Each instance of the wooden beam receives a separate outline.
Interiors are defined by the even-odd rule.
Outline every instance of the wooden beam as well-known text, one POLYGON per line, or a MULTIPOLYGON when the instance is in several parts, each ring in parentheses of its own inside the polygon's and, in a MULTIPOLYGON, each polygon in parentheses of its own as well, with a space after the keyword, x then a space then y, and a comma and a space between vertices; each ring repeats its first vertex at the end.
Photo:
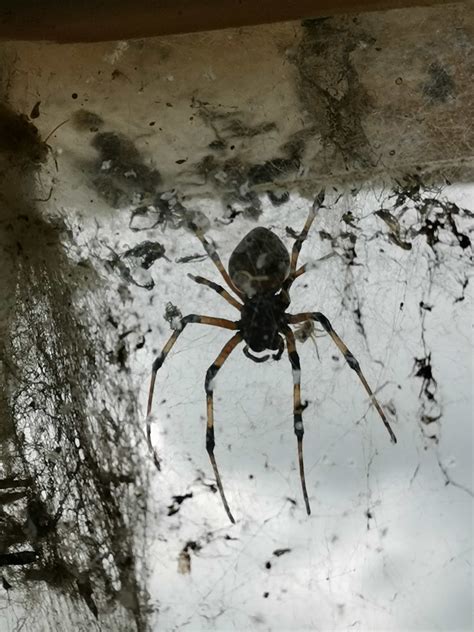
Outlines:
POLYGON ((202 31, 320 17, 341 13, 353 13, 411 6, 422 6, 449 3, 445 0, 244 0, 80 0, 3 0, 0 5, 0 40, 46 40, 60 42, 85 42, 117 40, 202 31))

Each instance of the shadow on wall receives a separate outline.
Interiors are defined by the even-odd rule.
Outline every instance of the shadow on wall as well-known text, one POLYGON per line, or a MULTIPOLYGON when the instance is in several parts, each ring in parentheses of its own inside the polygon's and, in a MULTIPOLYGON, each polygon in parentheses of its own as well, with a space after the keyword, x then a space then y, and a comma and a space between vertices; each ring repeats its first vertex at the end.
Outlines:
MULTIPOLYGON (((146 629, 144 580, 145 566, 141 555, 144 533, 146 480, 136 450, 140 435, 136 401, 125 371, 110 369, 120 365, 112 350, 116 343, 105 335, 100 324, 108 309, 100 300, 101 279, 89 263, 69 257, 67 226, 44 216, 43 200, 35 198, 40 169, 50 157, 49 149, 27 117, 2 104, 0 111, 1 198, 0 203, 0 292, 2 296, 0 319, 0 472, 0 562, 5 589, 19 592, 33 584, 46 587, 58 600, 85 621, 84 605, 96 619, 99 609, 110 612, 104 618, 118 629, 146 629)), ((47 615, 53 627, 54 610, 47 615)))

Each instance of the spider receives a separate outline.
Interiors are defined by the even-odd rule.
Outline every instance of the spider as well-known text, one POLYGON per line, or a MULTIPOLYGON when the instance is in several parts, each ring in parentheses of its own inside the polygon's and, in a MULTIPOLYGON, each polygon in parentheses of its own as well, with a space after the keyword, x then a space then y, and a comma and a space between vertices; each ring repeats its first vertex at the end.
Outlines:
POLYGON ((265 362, 271 357, 275 360, 280 360, 286 345, 293 378, 293 408, 294 430, 297 440, 297 448, 301 486, 307 514, 311 512, 306 486, 303 456, 303 438, 304 430, 302 414, 306 405, 301 401, 300 384, 301 373, 299 356, 296 350, 295 336, 290 326, 309 321, 318 322, 340 350, 351 369, 355 371, 382 420, 393 443, 397 441, 385 415, 360 368, 359 363, 335 331, 326 316, 319 312, 305 312, 293 315, 286 312, 290 304, 289 292, 295 280, 305 273, 308 266, 297 267, 299 253, 319 209, 323 206, 324 194, 322 189, 313 203, 303 229, 296 238, 290 255, 282 241, 267 228, 258 227, 249 232, 240 242, 230 256, 227 272, 214 246, 206 239, 202 230, 191 221, 190 226, 232 292, 237 296, 238 300, 220 285, 201 276, 187 275, 194 281, 217 292, 240 313, 240 319, 235 321, 209 316, 191 314, 183 317, 160 353, 153 362, 147 409, 147 439, 156 467, 160 470, 160 461, 152 445, 150 419, 156 375, 184 328, 190 323, 213 326, 230 330, 235 332, 208 369, 205 378, 207 410, 206 447, 224 508, 231 523, 235 522, 227 501, 214 454, 215 445, 213 400, 214 384, 217 373, 238 344, 244 341, 243 353, 254 362, 265 362), (253 355, 267 350, 272 353, 258 356, 253 355))

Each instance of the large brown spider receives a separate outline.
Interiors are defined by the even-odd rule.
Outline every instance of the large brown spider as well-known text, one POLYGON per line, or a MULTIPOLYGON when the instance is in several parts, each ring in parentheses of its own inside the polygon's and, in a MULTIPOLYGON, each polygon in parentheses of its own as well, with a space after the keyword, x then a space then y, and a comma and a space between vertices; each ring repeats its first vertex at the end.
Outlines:
POLYGON ((214 380, 220 368, 237 345, 244 340, 244 354, 255 362, 265 362, 271 355, 255 356, 252 352, 273 351, 271 358, 280 360, 285 347, 285 340, 292 369, 294 389, 293 416, 297 442, 300 478, 307 515, 311 513, 306 487, 302 443, 304 431, 302 415, 305 406, 301 403, 300 384, 300 362, 295 343, 295 337, 290 325, 316 320, 330 336, 343 355, 350 367, 356 372, 390 435, 392 442, 396 444, 396 438, 381 407, 363 375, 358 362, 334 330, 328 319, 321 312, 306 312, 294 315, 285 312, 290 304, 289 291, 294 281, 306 271, 306 265, 297 268, 297 261, 302 245, 315 218, 317 210, 323 206, 324 190, 319 193, 312 206, 303 229, 296 239, 290 256, 282 241, 268 229, 261 227, 255 228, 246 235, 231 254, 229 262, 229 272, 226 271, 213 245, 207 241, 201 229, 193 223, 189 224, 231 290, 240 298, 240 302, 221 286, 203 277, 188 275, 196 282, 214 290, 240 312, 240 320, 234 322, 226 319, 192 314, 185 316, 153 363, 147 410, 147 440, 154 457, 155 466, 160 470, 160 461, 151 444, 150 418, 156 374, 181 333, 188 323, 210 325, 236 331, 232 338, 228 341, 206 373, 205 384, 207 407, 206 447, 212 466, 224 508, 231 522, 235 522, 226 498, 214 454, 215 447, 213 401, 214 380))

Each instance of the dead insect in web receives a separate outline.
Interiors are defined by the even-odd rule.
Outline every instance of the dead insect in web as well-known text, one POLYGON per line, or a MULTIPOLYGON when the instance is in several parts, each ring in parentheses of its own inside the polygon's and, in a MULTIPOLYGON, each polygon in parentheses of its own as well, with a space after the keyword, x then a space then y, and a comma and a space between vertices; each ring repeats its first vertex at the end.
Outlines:
MULTIPOLYGON (((297 236, 290 254, 278 236, 264 227, 255 228, 242 239, 230 256, 228 272, 224 267, 215 248, 205 237, 202 229, 194 223, 189 224, 217 268, 233 295, 219 284, 200 276, 188 275, 196 282, 212 289, 239 311, 240 319, 235 321, 209 316, 191 314, 183 317, 161 352, 153 363, 147 410, 147 438, 156 466, 160 469, 160 461, 151 443, 151 430, 150 419, 156 375, 184 328, 190 323, 214 326, 234 331, 234 335, 225 345, 206 373, 205 384, 207 409, 206 447, 224 508, 231 522, 235 522, 226 498, 214 454, 215 447, 213 393, 216 375, 228 357, 240 342, 244 342, 243 353, 254 362, 265 362, 271 357, 276 360, 280 359, 286 346, 293 377, 293 408, 294 430, 297 440, 298 461, 303 496, 307 513, 311 512, 306 486, 303 457, 303 438, 304 430, 302 414, 305 407, 301 400, 300 384, 301 378, 300 362, 291 325, 295 325, 318 322, 331 338, 362 383, 394 443, 396 438, 380 405, 368 384, 356 359, 335 331, 326 316, 319 312, 305 312, 294 315, 286 312, 290 304, 289 293, 293 283, 311 267, 304 265, 297 267, 299 253, 317 213, 324 200, 324 191, 321 191, 312 206, 302 231, 297 236), (265 351, 271 352, 264 355, 255 355, 265 351)), ((314 330, 308 329, 310 336, 314 330)))
POLYGON ((324 330, 318 329, 315 325, 313 320, 309 320, 302 323, 295 327, 294 333, 295 337, 298 342, 305 343, 309 339, 313 342, 318 360, 320 360, 319 352, 317 344, 317 337, 323 337, 325 334, 324 330))

